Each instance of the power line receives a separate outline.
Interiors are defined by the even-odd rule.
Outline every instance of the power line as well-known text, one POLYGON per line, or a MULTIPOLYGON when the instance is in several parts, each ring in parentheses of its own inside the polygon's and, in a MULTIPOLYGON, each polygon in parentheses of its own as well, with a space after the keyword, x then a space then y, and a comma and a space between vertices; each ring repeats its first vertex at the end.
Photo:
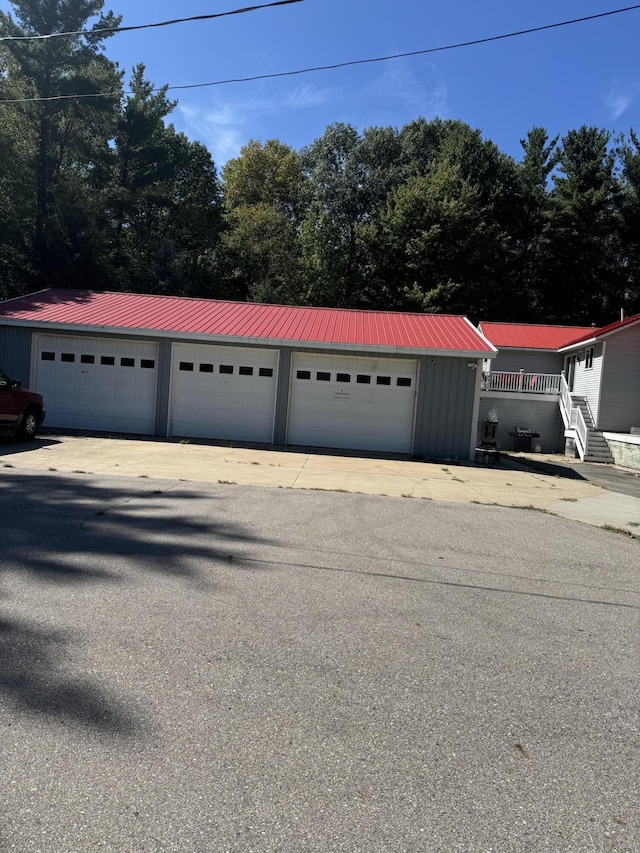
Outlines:
MULTIPOLYGON (((157 87, 150 92, 186 90, 288 77, 360 65, 384 62, 404 58, 419 56, 490 43, 600 19, 640 9, 640 3, 630 6, 606 12, 493 36, 431 48, 377 57, 346 61, 327 65, 314 66, 296 70, 220 80, 211 82, 157 87)), ((125 92, 115 91, 81 94, 59 95, 60 96, 7 99, 0 99, 0 104, 8 104, 95 98, 100 97, 118 97, 134 94, 130 91, 125 92)), ((285 0, 285 2, 296 2, 296 0, 285 0)))
POLYGON ((84 30, 20 36, 0 36, 0 42, 20 42, 42 40, 47 40, 64 37, 94 36, 99 35, 114 34, 151 28, 156 28, 170 26, 181 23, 208 20, 252 12, 268 8, 294 4, 305 0, 276 0, 266 4, 246 7, 226 12, 180 18, 147 24, 111 27, 97 27, 91 30, 84 30))

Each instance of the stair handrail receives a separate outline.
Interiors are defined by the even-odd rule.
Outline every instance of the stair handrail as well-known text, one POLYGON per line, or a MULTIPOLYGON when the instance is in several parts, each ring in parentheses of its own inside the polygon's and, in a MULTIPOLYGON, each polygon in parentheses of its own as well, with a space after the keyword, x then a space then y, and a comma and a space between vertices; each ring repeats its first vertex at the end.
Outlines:
POLYGON ((574 431, 577 439, 576 444, 580 457, 583 461, 587 450, 588 438, 588 429, 581 410, 579 407, 574 406, 570 391, 565 376, 564 371, 561 371, 560 396, 562 407, 564 410, 564 418, 566 426, 574 431))
POLYGON ((563 410, 565 424, 566 428, 572 426, 571 419, 573 404, 570 391, 566 380, 564 370, 561 371, 560 386, 560 397, 563 410))
POLYGON ((588 438, 589 431, 584 419, 581 409, 576 407, 575 409, 576 413, 576 434, 578 438, 577 446, 580 457, 583 461, 587 452, 588 438))

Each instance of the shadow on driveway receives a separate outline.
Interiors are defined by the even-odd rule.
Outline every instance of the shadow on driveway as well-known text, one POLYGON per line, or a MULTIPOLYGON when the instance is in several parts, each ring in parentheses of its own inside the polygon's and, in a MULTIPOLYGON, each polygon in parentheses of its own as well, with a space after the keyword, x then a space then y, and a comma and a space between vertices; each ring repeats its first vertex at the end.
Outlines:
POLYGON ((635 473, 621 470, 610 465, 591 463, 538 460, 528 457, 511 456, 504 455, 503 459, 522 469, 567 479, 586 481, 605 489, 632 497, 640 498, 640 475, 635 473))
POLYGON ((74 612, 82 616, 82 598, 77 596, 79 586, 100 586, 106 600, 116 594, 127 597, 130 588, 139 594, 141 573, 193 585, 194 593, 215 583, 210 573, 201 573, 200 567, 227 560, 232 550, 234 559, 242 560, 243 543, 260 541, 243 526, 224 521, 214 502, 223 499, 207 493, 209 513, 196 519, 190 513, 190 504, 204 495, 181 484, 153 482, 133 489, 113 480, 98 482, 77 476, 6 471, 0 469, 0 606, 0 706, 6 700, 26 711, 49 715, 62 721, 119 736, 142 734, 148 724, 110 685, 65 672, 65 660, 74 658, 75 629, 50 627, 62 618, 66 626, 74 624, 74 612), (42 614, 27 618, 19 602, 32 595, 24 585, 42 584, 42 614), (52 585, 68 590, 68 602, 56 594, 46 597, 52 585))

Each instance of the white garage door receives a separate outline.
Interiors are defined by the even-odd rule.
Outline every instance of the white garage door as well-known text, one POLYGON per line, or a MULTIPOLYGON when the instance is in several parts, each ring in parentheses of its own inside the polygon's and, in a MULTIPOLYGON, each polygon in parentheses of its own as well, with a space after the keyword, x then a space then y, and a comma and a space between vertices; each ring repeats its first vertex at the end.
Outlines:
POLYGON ((39 335, 37 341, 35 389, 45 397, 46 424, 53 427, 147 434, 153 434, 155 411, 157 365, 157 344, 132 340, 99 339, 67 336, 39 335))
POLYGON ((172 364, 171 418, 170 435, 262 442, 272 442, 274 429, 278 352, 274 350, 191 344, 174 344, 172 364))
POLYGON ((298 353, 293 356, 288 431, 288 443, 329 447, 411 453, 417 377, 417 362, 407 360, 315 355, 298 353))

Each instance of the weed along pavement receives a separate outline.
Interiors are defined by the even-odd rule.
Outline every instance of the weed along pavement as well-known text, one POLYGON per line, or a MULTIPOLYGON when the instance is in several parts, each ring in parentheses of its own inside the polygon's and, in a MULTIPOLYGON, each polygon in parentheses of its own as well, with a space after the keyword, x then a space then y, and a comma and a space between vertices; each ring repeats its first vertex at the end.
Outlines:
POLYGON ((468 467, 326 456, 254 451, 205 446, 45 436, 29 449, 7 442, 0 445, 0 728, 0 850, 33 853, 233 851, 387 853, 391 851, 636 851, 640 849, 638 724, 639 542, 630 536, 549 513, 521 509, 543 492, 570 508, 612 494, 587 481, 520 470, 489 471, 468 467), (374 467, 388 494, 361 494, 370 480, 374 467), (501 490, 518 489, 508 507, 501 490), (470 500, 457 497, 463 488, 476 490, 470 500))

